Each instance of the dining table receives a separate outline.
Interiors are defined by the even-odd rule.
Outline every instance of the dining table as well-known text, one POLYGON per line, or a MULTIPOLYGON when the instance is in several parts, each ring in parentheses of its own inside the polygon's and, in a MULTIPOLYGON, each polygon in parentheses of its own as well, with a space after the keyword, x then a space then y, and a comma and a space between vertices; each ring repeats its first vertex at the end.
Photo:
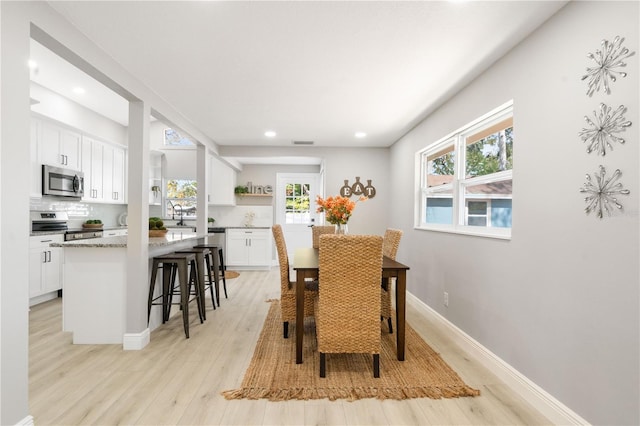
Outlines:
MULTIPOLYGON (((293 268, 296 272, 296 364, 303 363, 302 355, 304 328, 304 302, 305 280, 310 279, 318 280, 319 276, 319 248, 297 248, 294 253, 293 268)), ((405 335, 406 313, 406 272, 410 267, 385 256, 382 263, 382 286, 389 289, 389 278, 396 278, 395 294, 396 308, 396 340, 397 358, 400 362, 405 360, 405 335)), ((322 286, 321 279, 318 286, 322 286)))

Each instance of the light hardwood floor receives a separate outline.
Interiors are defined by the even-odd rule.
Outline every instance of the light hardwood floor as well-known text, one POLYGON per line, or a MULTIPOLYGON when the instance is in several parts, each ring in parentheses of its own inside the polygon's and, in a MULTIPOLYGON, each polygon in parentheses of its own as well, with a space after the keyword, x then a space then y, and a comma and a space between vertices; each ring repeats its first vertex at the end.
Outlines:
POLYGON ((279 271, 275 268, 270 271, 241 271, 240 277, 227 282, 229 298, 222 300, 221 307, 213 311, 207 298, 207 322, 199 324, 196 309, 191 309, 190 339, 185 339, 180 317, 175 317, 152 333, 150 345, 140 351, 123 351, 120 345, 72 345, 70 334, 61 332, 61 298, 35 306, 30 311, 30 355, 29 360, 30 412, 37 425, 117 424, 146 425, 294 425, 301 424, 324 425, 464 425, 468 424, 487 425, 549 424, 548 420, 512 392, 493 375, 452 343, 409 304, 407 314, 408 321, 418 332, 458 373, 466 383, 481 390, 480 397, 435 400, 421 399, 394 401, 363 400, 352 402, 327 400, 272 402, 265 400, 224 400, 220 391, 239 387, 251 357, 269 307, 265 300, 279 297, 279 271))

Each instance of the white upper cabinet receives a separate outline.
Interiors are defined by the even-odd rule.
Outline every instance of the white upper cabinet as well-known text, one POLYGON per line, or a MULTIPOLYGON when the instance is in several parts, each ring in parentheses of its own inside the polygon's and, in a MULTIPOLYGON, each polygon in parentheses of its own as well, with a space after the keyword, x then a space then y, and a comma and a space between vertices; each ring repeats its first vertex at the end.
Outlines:
POLYGON ((84 135, 82 143, 82 170, 84 174, 84 200, 89 201, 101 201, 104 199, 103 194, 103 157, 104 155, 102 143, 84 135))
POLYGON ((81 134, 52 123, 45 121, 39 121, 38 140, 40 158, 39 163, 76 170, 80 170, 81 134))
POLYGON ((209 155, 210 178, 208 188, 208 204, 213 205, 235 205, 234 189, 236 184, 236 171, 213 155, 209 155))
POLYGON ((125 191, 125 169, 126 153, 124 148, 109 144, 84 135, 82 139, 82 170, 85 176, 85 191, 83 199, 84 201, 111 203, 116 204, 122 204, 126 202, 125 191))
POLYGON ((126 148, 119 145, 111 144, 69 129, 48 120, 32 117, 31 126, 31 184, 30 197, 42 197, 42 164, 46 164, 80 171, 84 172, 84 201, 118 204, 126 204, 126 148))

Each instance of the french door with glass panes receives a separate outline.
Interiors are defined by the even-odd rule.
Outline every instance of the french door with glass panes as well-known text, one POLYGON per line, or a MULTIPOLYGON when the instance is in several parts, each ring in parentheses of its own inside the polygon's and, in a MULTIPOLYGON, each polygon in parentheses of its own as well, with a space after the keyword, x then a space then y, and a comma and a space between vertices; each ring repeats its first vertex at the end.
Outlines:
POLYGON ((317 221, 318 215, 316 211, 316 197, 319 193, 319 173, 278 173, 276 189, 276 222, 282 226, 290 261, 292 261, 295 249, 299 247, 309 247, 312 243, 311 225, 317 221))

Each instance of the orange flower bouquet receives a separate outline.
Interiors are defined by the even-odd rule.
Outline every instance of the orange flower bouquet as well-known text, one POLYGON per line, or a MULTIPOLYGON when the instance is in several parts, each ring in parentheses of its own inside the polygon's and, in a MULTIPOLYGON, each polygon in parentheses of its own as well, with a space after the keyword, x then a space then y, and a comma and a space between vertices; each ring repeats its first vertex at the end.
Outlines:
POLYGON ((317 212, 325 212, 325 219, 330 223, 336 225, 346 225, 358 201, 363 201, 367 200, 367 197, 361 196, 358 200, 354 201, 347 197, 340 196, 330 197, 324 199, 317 195, 316 203, 318 204, 317 212))

